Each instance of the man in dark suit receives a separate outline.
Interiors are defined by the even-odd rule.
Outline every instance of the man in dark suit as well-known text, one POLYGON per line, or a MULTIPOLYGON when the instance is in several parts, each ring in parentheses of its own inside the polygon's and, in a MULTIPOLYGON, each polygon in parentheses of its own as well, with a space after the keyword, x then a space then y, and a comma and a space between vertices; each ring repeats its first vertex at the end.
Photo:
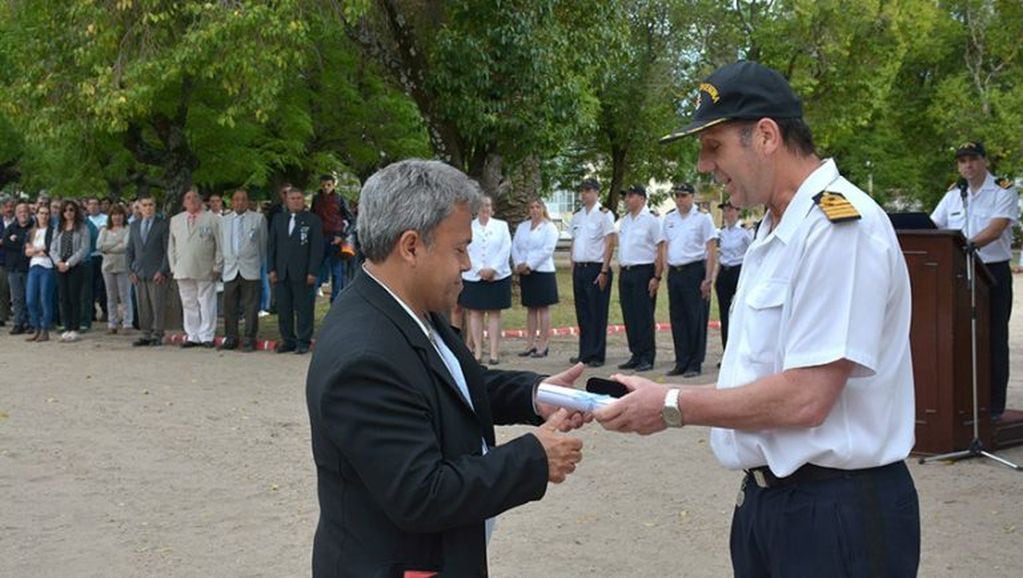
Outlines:
MULTIPOLYGON (((335 303, 324 323, 307 378, 307 396, 321 512, 313 549, 314 577, 398 577, 417 571, 448 576, 487 576, 486 545, 495 515, 543 496, 549 482, 562 482, 581 458, 581 441, 555 431, 580 426, 584 417, 534 403, 533 392, 542 376, 528 372, 487 370, 480 366, 440 313, 450 311, 461 289, 461 275, 470 265, 466 249, 471 240, 471 219, 482 198, 478 186, 457 169, 436 161, 409 160, 390 165, 369 179, 361 191, 359 231, 367 263, 335 303), (552 415, 545 425, 498 447, 493 424, 538 423, 552 415)), ((570 386, 583 368, 579 365, 545 381, 570 386)))
POLYGON ((134 346, 159 346, 163 344, 168 284, 170 269, 168 258, 169 222, 164 218, 156 214, 156 202, 152 197, 144 197, 139 200, 141 211, 141 217, 133 221, 130 226, 126 258, 131 280, 135 287, 140 331, 142 335, 131 344, 134 346))
POLYGON ((323 254, 322 223, 316 215, 306 210, 304 194, 301 190, 292 188, 288 191, 286 199, 286 210, 275 217, 270 229, 269 248, 269 277, 276 290, 279 327, 281 339, 276 348, 277 353, 293 352, 297 354, 309 353, 314 327, 314 313, 316 281, 323 254))

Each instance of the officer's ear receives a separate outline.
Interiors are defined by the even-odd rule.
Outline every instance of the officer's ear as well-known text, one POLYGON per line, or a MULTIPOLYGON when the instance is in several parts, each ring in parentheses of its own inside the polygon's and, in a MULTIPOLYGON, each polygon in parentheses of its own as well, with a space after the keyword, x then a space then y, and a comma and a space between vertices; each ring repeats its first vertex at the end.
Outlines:
POLYGON ((772 154, 784 145, 783 138, 780 127, 773 119, 767 118, 761 118, 754 126, 752 138, 754 147, 764 154, 772 154))

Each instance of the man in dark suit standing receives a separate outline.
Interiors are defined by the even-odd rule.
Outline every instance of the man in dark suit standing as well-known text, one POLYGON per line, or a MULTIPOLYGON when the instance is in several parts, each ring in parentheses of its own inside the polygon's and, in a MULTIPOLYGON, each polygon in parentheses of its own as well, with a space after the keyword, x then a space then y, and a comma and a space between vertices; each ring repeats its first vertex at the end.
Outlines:
POLYGON ((316 215, 306 210, 304 194, 301 190, 292 188, 288 191, 286 199, 286 210, 275 217, 271 226, 269 244, 270 282, 275 285, 281 339, 276 348, 277 353, 293 352, 297 354, 309 353, 314 326, 315 287, 323 252, 322 223, 316 215))
MULTIPOLYGON (((471 220, 483 197, 477 185, 457 169, 436 161, 409 160, 390 165, 370 178, 361 191, 358 230, 366 260, 364 268, 340 296, 325 320, 307 378, 307 397, 321 513, 313 548, 314 577, 401 577, 417 571, 445 576, 487 576, 486 546, 494 518, 503 511, 544 496, 548 482, 562 482, 581 458, 581 441, 556 432, 581 425, 584 417, 534 403, 534 389, 542 376, 528 372, 488 370, 479 364, 439 312, 451 311, 461 289, 461 273, 471 268, 466 249, 472 238, 471 220), (500 446, 496 444, 493 424, 539 423, 550 415, 545 425, 500 446)), ((582 364, 545 381, 570 386, 582 371, 582 364)))
POLYGON ((130 226, 126 259, 131 281, 134 285, 137 302, 139 326, 142 335, 131 344, 134 346, 162 346, 165 327, 165 316, 170 269, 168 257, 169 223, 166 219, 156 214, 156 202, 152 197, 144 197, 139 200, 141 211, 141 217, 133 221, 130 226))

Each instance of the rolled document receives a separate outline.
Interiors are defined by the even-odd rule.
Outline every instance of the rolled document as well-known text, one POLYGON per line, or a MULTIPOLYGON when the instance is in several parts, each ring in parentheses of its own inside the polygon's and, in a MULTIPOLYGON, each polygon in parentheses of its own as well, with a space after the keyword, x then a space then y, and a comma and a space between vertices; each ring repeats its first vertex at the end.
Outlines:
POLYGON ((544 383, 540 383, 537 392, 537 401, 542 403, 584 412, 591 412, 617 401, 612 396, 592 393, 586 391, 544 383))

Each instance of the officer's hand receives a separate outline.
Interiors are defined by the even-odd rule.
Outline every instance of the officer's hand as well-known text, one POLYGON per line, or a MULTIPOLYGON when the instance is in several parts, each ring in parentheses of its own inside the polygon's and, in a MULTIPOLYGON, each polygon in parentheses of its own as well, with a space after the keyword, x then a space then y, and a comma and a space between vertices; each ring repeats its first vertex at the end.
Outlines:
POLYGON ((278 281, 277 275, 275 271, 271 271, 268 275, 268 278, 271 284, 276 284, 278 281))
POLYGON ((700 288, 703 299, 710 300, 711 294, 712 282, 706 279, 701 282, 700 288))
POLYGON ((317 280, 317 276, 315 275, 307 275, 306 282, 307 285, 311 286, 315 284, 317 280))
MULTIPOLYGON (((585 365, 578 363, 568 369, 558 374, 547 377, 543 382, 573 389, 574 383, 583 372, 585 365)), ((565 432, 579 428, 593 420, 593 414, 577 411, 570 411, 566 419, 561 422, 559 430, 565 432)), ((538 413, 545 421, 559 411, 559 407, 542 403, 536 403, 538 413)))
POLYGON ((659 286, 659 281, 655 278, 651 278, 648 284, 648 290, 650 297, 655 297, 657 293, 659 286))
POLYGON ((632 432, 647 435, 662 431, 667 427, 662 416, 662 410, 668 387, 638 376, 614 374, 611 379, 623 383, 631 392, 615 402, 594 412, 594 418, 607 430, 627 433, 632 432))
POLYGON ((597 277, 594 282, 600 289, 602 291, 607 287, 609 275, 607 272, 601 272, 597 277))
POLYGON ((575 471, 576 465, 582 458, 581 450, 583 441, 557 432, 568 417, 568 412, 562 408, 542 425, 535 429, 533 433, 541 443, 547 456, 548 466, 548 480, 553 483, 559 483, 565 480, 568 475, 575 471))

